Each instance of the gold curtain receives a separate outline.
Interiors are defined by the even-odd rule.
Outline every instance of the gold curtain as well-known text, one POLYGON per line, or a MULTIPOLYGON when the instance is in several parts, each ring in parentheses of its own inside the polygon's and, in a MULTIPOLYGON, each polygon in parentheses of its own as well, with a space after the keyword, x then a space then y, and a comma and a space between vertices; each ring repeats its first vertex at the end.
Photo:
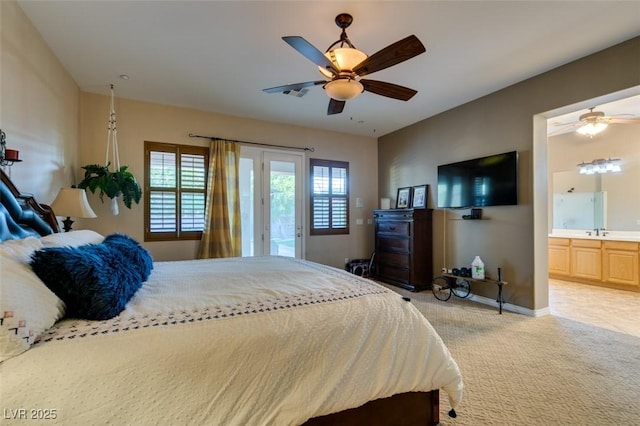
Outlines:
POLYGON ((240 145, 234 142, 219 140, 212 140, 210 144, 209 166, 205 218, 205 228, 203 232, 198 255, 199 258, 216 258, 241 256, 241 224, 239 186, 239 169, 240 145))

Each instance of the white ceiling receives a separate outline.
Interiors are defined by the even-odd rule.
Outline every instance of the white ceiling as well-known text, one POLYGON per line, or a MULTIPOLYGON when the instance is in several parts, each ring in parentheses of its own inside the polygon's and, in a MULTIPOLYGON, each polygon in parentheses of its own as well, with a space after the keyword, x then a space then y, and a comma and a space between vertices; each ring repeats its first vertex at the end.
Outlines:
POLYGON ((108 84, 116 84, 116 96, 219 112, 227 114, 375 137, 388 133, 579 58, 640 35, 640 1, 343 1, 339 2, 317 1, 22 1, 18 3, 83 91, 108 94, 108 84), (406 103, 366 92, 348 103, 341 115, 326 116, 328 99, 320 86, 313 87, 303 98, 261 92, 264 88, 319 79, 317 67, 284 42, 281 36, 300 35, 322 51, 339 38, 340 31, 333 20, 341 11, 353 14, 354 22, 346 31, 356 47, 370 55, 386 46, 414 33, 427 48, 427 53, 370 76, 374 79, 390 82, 418 90, 418 94, 406 103), (129 74, 130 80, 118 79, 121 74, 129 74))

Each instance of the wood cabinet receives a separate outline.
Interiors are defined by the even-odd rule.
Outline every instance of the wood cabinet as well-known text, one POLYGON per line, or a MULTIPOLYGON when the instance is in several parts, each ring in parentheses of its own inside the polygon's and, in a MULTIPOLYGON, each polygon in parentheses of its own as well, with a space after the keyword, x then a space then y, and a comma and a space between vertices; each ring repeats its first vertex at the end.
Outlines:
POLYGON ((569 238, 549 238, 548 257, 548 261, 549 273, 551 274, 563 276, 569 276, 571 272, 570 267, 571 263, 570 240, 569 238))
POLYGON ((603 239, 548 237, 548 255, 549 277, 587 283, 628 290, 640 291, 640 243, 632 241, 619 241, 603 239))
POLYGON ((375 234, 374 278, 414 291, 422 291, 430 288, 433 277, 432 256, 432 209, 391 209, 387 210, 374 210, 375 234))
POLYGON ((601 281, 602 277, 602 265, 601 240, 573 239, 571 243, 571 275, 575 277, 601 281))
POLYGON ((639 248, 640 244, 635 242, 609 241, 604 241, 603 248, 603 280, 612 283, 632 285, 640 285, 640 271, 639 248))

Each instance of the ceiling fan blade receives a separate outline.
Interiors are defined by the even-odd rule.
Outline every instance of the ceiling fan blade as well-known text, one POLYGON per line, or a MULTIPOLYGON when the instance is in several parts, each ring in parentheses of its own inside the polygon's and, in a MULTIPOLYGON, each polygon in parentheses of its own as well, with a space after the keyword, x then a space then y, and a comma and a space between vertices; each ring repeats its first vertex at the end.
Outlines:
POLYGON ((558 122, 557 121, 549 123, 549 126, 559 127, 562 126, 570 126, 577 127, 581 125, 581 122, 579 121, 567 122, 558 122))
POLYGON ((334 65, 323 53, 310 43, 300 36, 286 36, 281 38, 292 47, 308 59, 315 63, 317 65, 328 70, 335 75, 339 74, 339 70, 334 65))
POLYGON ((413 97, 417 92, 416 90, 386 82, 364 79, 358 80, 363 86, 365 91, 366 91, 390 98, 407 101, 413 97))
POLYGON ((554 130, 552 127, 548 127, 547 137, 548 135, 548 137, 561 135, 567 133, 574 131, 578 126, 577 126, 573 124, 561 124, 563 125, 558 125, 554 130))
POLYGON ((324 80, 314 81, 298 83, 280 86, 269 88, 263 89, 264 92, 269 93, 287 92, 288 91, 299 90, 307 87, 325 84, 328 81, 324 80))
POLYGON ((640 117, 638 118, 618 118, 612 117, 608 119, 607 120, 608 123, 619 124, 640 124, 640 117))
POLYGON ((425 47, 415 35, 411 35, 401 40, 386 47, 370 56, 359 64, 355 66, 353 70, 357 75, 362 76, 373 73, 397 64, 412 58, 426 51, 425 47))
POLYGON ((328 106, 327 115, 332 115, 342 113, 343 110, 346 103, 345 101, 341 101, 331 98, 328 106))

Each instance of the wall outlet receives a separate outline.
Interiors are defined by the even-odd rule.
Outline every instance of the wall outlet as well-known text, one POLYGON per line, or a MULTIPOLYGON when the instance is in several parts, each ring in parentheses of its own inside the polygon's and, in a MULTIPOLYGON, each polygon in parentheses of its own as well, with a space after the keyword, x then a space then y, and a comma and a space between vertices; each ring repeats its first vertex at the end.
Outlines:
POLYGON ((363 219, 359 218, 360 219, 356 219, 356 225, 363 225, 363 219))

